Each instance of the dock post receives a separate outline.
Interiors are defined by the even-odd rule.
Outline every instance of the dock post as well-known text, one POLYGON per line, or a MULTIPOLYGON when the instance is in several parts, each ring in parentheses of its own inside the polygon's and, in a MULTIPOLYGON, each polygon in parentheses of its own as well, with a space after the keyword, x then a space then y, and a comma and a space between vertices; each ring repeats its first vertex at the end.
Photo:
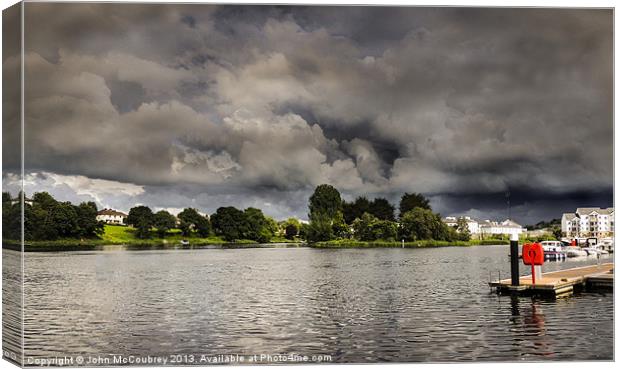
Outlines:
POLYGON ((510 240, 510 248, 511 270, 511 282, 512 286, 519 286, 519 271, 518 248, 518 236, 516 233, 512 233, 510 240))

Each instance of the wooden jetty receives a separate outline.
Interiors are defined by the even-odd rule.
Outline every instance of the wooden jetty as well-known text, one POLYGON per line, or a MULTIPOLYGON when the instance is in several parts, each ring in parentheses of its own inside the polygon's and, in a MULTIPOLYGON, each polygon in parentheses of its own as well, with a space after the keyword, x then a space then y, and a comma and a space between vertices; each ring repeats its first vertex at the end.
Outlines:
POLYGON ((511 286, 511 279, 504 279, 493 282, 489 282, 489 287, 495 287, 498 293, 506 294, 529 295, 541 295, 555 297, 570 295, 575 291, 598 291, 600 290, 613 291, 614 263, 606 263, 604 264, 573 268, 552 272, 543 273, 541 278, 537 278, 535 285, 532 285, 532 280, 531 275, 520 277, 519 286, 511 286))

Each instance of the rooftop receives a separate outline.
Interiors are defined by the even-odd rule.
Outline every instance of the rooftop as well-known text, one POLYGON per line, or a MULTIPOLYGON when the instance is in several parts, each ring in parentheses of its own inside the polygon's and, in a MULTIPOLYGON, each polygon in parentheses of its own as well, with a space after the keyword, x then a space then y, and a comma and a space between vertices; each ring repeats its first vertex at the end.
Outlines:
POLYGON ((127 217, 127 214, 117 211, 113 209, 107 209, 107 208, 97 212, 97 215, 101 215, 118 216, 122 216, 127 217))

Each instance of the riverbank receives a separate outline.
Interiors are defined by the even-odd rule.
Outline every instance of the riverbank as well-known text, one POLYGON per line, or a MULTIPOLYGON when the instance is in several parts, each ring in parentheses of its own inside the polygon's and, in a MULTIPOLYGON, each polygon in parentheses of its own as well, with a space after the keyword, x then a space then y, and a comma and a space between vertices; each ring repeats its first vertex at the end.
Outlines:
MULTIPOLYGON (((119 245, 128 246, 132 249, 146 249, 155 248, 159 249, 168 248, 188 248, 206 246, 239 247, 259 244, 257 241, 244 239, 232 241, 227 241, 220 237, 216 236, 212 236, 204 238, 192 236, 188 237, 184 237, 179 230, 172 230, 164 237, 159 237, 154 233, 152 237, 147 239, 140 239, 135 237, 135 229, 127 226, 106 225, 103 233, 100 238, 92 239, 67 239, 32 241, 27 241, 25 247, 25 251, 65 251, 94 250, 101 249, 102 246, 115 245, 119 245), (188 241, 189 245, 182 245, 182 241, 188 241)), ((17 251, 21 250, 21 244, 19 240, 2 240, 3 248, 12 249, 17 251)), ((284 238, 277 237, 270 240, 269 244, 301 244, 302 240, 288 240, 284 238)))
POLYGON ((453 247, 455 246, 462 247, 484 245, 509 245, 509 240, 481 240, 459 241, 448 241, 424 240, 401 243, 403 242, 381 241, 367 241, 345 240, 334 240, 330 241, 319 242, 309 245, 310 247, 319 248, 400 248, 404 246, 404 248, 415 248, 438 247, 453 247))

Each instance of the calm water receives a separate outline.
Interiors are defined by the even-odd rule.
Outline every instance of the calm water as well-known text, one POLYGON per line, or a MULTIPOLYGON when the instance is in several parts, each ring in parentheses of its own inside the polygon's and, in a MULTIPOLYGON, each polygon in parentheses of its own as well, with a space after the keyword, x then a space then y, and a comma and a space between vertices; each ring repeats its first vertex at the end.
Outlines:
MULTIPOLYGON (((127 355, 145 356, 238 354, 243 355, 279 354, 330 355, 333 362, 372 362, 391 361, 414 362, 556 360, 613 360, 613 296, 587 293, 555 301, 521 298, 500 297, 490 292, 487 283, 490 277, 509 277, 508 246, 483 246, 466 248, 400 249, 354 249, 326 250, 295 248, 68 252, 52 253, 27 253, 25 263, 25 358, 45 358, 68 355, 127 355)), ((574 260, 545 264, 544 271, 554 270, 596 263, 595 259, 574 260)))

